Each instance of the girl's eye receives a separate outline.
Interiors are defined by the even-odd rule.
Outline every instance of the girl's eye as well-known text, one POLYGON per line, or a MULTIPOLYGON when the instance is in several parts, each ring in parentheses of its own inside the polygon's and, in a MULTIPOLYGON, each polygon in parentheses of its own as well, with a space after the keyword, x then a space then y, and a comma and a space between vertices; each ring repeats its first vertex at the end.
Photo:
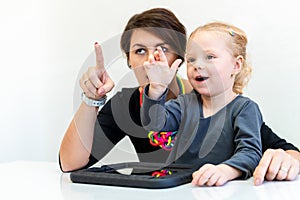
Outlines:
POLYGON ((212 60, 214 57, 215 59, 215 57, 211 55, 207 55, 206 59, 208 60, 212 60))
POLYGON ((192 63, 196 61, 196 59, 194 58, 188 58, 187 61, 187 63, 192 63))
POLYGON ((135 52, 135 53, 140 55, 145 54, 146 50, 145 52, 145 49, 141 48, 139 50, 138 48, 135 52))

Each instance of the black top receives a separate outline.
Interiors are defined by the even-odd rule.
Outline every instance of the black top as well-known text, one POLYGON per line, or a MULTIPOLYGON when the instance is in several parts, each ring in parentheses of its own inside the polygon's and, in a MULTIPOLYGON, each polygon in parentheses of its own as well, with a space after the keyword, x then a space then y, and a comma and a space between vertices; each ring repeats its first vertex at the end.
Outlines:
POLYGON ((261 132, 262 148, 262 152, 264 152, 268 149, 280 149, 278 148, 285 150, 292 150, 299 151, 299 149, 292 144, 287 142, 286 140, 281 138, 273 132, 271 128, 269 127, 264 123, 263 123, 261 127, 261 132))

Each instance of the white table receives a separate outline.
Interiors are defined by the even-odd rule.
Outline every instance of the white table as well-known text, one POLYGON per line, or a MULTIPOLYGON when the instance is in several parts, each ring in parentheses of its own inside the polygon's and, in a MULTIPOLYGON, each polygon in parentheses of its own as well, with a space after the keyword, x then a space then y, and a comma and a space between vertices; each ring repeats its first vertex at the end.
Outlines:
POLYGON ((48 199, 57 200, 61 199, 66 200, 86 200, 93 199, 116 200, 128 199, 133 200, 193 200, 222 199, 243 199, 241 200, 249 199, 253 200, 262 199, 278 199, 282 200, 287 199, 299 199, 300 193, 300 175, 294 182, 282 181, 266 182, 260 186, 253 186, 253 182, 252 178, 245 181, 232 181, 221 187, 197 187, 187 184, 173 188, 165 189, 146 189, 123 187, 118 187, 95 185, 71 183, 68 173, 62 173, 57 163, 41 162, 24 162, 20 161, 0 164, 0 176, 1 180, 0 187, 0 199, 48 199))

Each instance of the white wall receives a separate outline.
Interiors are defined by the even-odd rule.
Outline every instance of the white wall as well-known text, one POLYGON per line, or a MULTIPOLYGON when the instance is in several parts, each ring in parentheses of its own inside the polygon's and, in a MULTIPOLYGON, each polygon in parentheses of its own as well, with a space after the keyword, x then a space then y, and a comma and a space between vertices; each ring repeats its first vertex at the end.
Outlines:
MULTIPOLYGON (((189 33, 199 25, 214 20, 220 20, 235 24, 245 30, 249 38, 249 53, 254 72, 246 93, 260 105, 265 120, 279 135, 300 146, 300 128, 297 124, 300 120, 300 107, 298 103, 300 99, 299 83, 300 68, 299 51, 300 41, 300 14, 296 0, 288 0, 277 2, 273 0, 253 0, 249 1, 229 0, 222 2, 215 0, 206 1, 200 0, 176 0, 168 1, 154 0, 150 1, 142 0, 119 1, 113 0, 91 0, 87 1, 55 0, 50 1, 42 0, 16 0, 4 1, 0 0, 0 65, 1 69, 0 88, 1 95, 0 116, 0 162, 21 160, 56 161, 60 142, 77 105, 80 96, 74 93, 74 86, 78 87, 77 77, 83 63, 90 62, 90 56, 93 50, 93 44, 96 40, 101 43, 112 40, 121 33, 129 17, 135 13, 149 8, 161 6, 171 9, 186 26, 189 33), (73 106, 73 95, 78 97, 74 101, 73 106)), ((129 71, 120 57, 110 69, 113 77, 117 83, 129 71)))

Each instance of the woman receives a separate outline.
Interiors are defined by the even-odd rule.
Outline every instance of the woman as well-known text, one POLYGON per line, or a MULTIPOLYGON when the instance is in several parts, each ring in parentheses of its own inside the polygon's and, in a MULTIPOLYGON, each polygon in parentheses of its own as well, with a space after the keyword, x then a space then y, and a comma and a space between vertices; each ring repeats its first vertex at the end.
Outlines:
MULTIPOLYGON (((82 103, 77 111, 66 132, 60 147, 60 162, 62 171, 70 171, 91 166, 106 155, 114 146, 118 142, 127 135, 134 146, 140 161, 157 162, 164 162, 170 152, 162 148, 171 148, 166 145, 158 146, 154 146, 149 142, 148 133, 141 125, 140 116, 140 108, 142 101, 141 95, 144 87, 148 82, 147 77, 142 65, 147 59, 153 55, 158 45, 162 48, 166 55, 169 65, 179 58, 183 61, 184 57, 186 42, 186 32, 184 27, 172 12, 163 8, 154 8, 135 15, 128 21, 121 38, 121 47, 127 58, 127 62, 129 66, 134 72, 140 86, 136 88, 124 89, 112 97, 98 113, 98 109, 92 106, 88 106, 87 101, 82 103)), ((299 165, 300 155, 292 144, 287 143, 276 135, 263 123, 261 130, 262 137, 263 151, 270 148, 280 148, 284 147, 284 150, 293 150, 287 152, 280 150, 268 151, 267 160, 263 157, 257 173, 257 178, 261 184, 264 177, 274 179, 292 179, 296 176, 294 173, 290 176, 278 177, 277 176, 281 162, 285 162, 292 169, 299 169, 299 165), (268 177, 269 172, 273 175, 268 177)), ((92 101, 102 99, 114 86, 113 82, 105 70, 103 63, 103 58, 101 48, 98 44, 95 44, 96 60, 96 67, 90 67, 80 80, 80 85, 84 92, 83 99, 87 99, 92 101)), ((175 98, 182 93, 191 91, 191 87, 187 81, 175 76, 169 86, 169 92, 167 95, 167 100, 175 98)), ((102 100, 95 103, 100 104, 102 100)))
MULTIPOLYGON (((121 48, 126 55, 129 67, 134 71, 140 87, 136 88, 124 89, 113 97, 101 110, 97 117, 97 109, 82 103, 67 131, 62 143, 60 153, 60 160, 63 171, 69 171, 89 166, 93 164, 107 154, 113 147, 118 142, 127 135, 131 140, 138 154, 140 161, 159 162, 163 162, 167 157, 169 152, 157 147, 150 145, 148 137, 148 132, 142 128, 140 120, 140 106, 142 99, 140 98, 143 88, 148 82, 147 77, 142 65, 149 55, 153 54, 155 50, 159 46, 163 48, 168 58, 169 63, 173 63, 175 59, 179 58, 184 61, 184 57, 186 42, 186 32, 185 28, 176 17, 173 13, 168 10, 159 8, 150 10, 132 17, 125 28, 121 38, 121 48)), ((105 70, 103 64, 103 59, 101 49, 99 45, 95 43, 96 59, 96 67, 92 67, 85 73, 81 79, 80 84, 83 89, 85 96, 91 99, 99 99, 112 89, 113 84, 105 70), (107 88, 103 88, 101 84, 105 81, 107 88)), ((171 91, 168 94, 168 99, 175 98, 182 93, 191 91, 191 88, 187 80, 183 80, 177 76, 172 81, 169 86, 171 91)))

